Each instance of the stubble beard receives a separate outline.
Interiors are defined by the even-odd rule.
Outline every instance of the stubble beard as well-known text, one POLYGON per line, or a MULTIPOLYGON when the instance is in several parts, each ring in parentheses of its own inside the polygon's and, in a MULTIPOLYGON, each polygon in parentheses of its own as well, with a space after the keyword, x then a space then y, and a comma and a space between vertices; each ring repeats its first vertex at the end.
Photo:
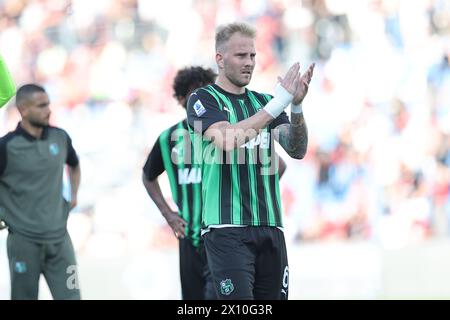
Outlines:
POLYGON ((43 128, 47 126, 48 126, 48 121, 43 121, 29 120, 29 123, 34 127, 39 128, 43 128))

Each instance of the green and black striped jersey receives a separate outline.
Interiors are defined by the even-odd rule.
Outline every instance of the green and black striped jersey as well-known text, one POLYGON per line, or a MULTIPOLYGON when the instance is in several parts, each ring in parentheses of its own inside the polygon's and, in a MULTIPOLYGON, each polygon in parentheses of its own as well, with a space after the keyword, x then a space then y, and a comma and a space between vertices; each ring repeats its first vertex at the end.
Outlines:
POLYGON ((201 217, 201 169, 199 165, 194 165, 191 159, 192 154, 191 149, 191 142, 187 127, 186 119, 162 132, 149 155, 143 169, 146 178, 151 181, 157 178, 162 172, 166 171, 169 179, 172 196, 178 207, 178 211, 180 215, 187 223, 186 230, 186 238, 190 239, 195 247, 198 247, 200 241, 201 217))
POLYGON ((193 143, 196 162, 202 165, 202 226, 233 224, 238 225, 265 226, 283 227, 277 163, 271 155, 275 156, 274 145, 273 129, 281 124, 289 123, 288 117, 284 112, 267 127, 261 130, 257 136, 240 147, 230 152, 223 151, 217 147, 202 134, 213 124, 220 121, 227 121, 233 124, 250 117, 259 111, 273 96, 246 90, 244 94, 238 95, 228 93, 216 85, 210 85, 197 90, 190 96, 187 110, 189 127, 193 143))

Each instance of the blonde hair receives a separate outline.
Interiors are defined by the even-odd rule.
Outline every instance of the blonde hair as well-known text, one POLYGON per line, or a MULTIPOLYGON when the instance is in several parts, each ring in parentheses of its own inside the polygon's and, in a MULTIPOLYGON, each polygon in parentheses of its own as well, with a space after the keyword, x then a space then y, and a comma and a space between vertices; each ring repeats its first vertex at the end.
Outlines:
POLYGON ((236 22, 225 25, 218 26, 215 37, 215 47, 216 51, 219 51, 219 48, 223 47, 224 44, 230 39, 232 35, 236 33, 240 33, 251 38, 255 38, 256 34, 256 30, 248 24, 240 22, 236 22))

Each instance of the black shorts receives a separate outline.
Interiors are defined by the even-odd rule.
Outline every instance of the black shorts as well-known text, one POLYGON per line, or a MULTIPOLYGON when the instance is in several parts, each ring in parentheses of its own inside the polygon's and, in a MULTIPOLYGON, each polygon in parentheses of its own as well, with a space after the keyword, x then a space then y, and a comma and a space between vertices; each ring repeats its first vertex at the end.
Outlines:
POLYGON ((179 239, 180 267, 180 274, 182 294, 182 300, 213 300, 217 299, 206 259, 203 243, 200 244, 199 248, 194 247, 189 239, 179 239))
POLYGON ((214 228, 204 235, 204 242, 210 271, 218 299, 244 299, 249 300, 256 299, 269 300, 288 299, 288 267, 287 254, 284 235, 282 231, 274 227, 236 227, 214 228))

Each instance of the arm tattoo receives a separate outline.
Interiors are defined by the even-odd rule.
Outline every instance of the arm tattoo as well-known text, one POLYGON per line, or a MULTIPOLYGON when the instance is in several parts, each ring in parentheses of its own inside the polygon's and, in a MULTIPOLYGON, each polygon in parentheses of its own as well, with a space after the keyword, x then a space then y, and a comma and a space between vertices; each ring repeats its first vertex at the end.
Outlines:
POLYGON ((307 150, 308 140, 308 136, 307 127, 302 113, 291 113, 291 124, 284 124, 277 127, 278 133, 279 135, 278 140, 280 144, 290 156, 296 159, 302 159, 305 155, 307 150))

